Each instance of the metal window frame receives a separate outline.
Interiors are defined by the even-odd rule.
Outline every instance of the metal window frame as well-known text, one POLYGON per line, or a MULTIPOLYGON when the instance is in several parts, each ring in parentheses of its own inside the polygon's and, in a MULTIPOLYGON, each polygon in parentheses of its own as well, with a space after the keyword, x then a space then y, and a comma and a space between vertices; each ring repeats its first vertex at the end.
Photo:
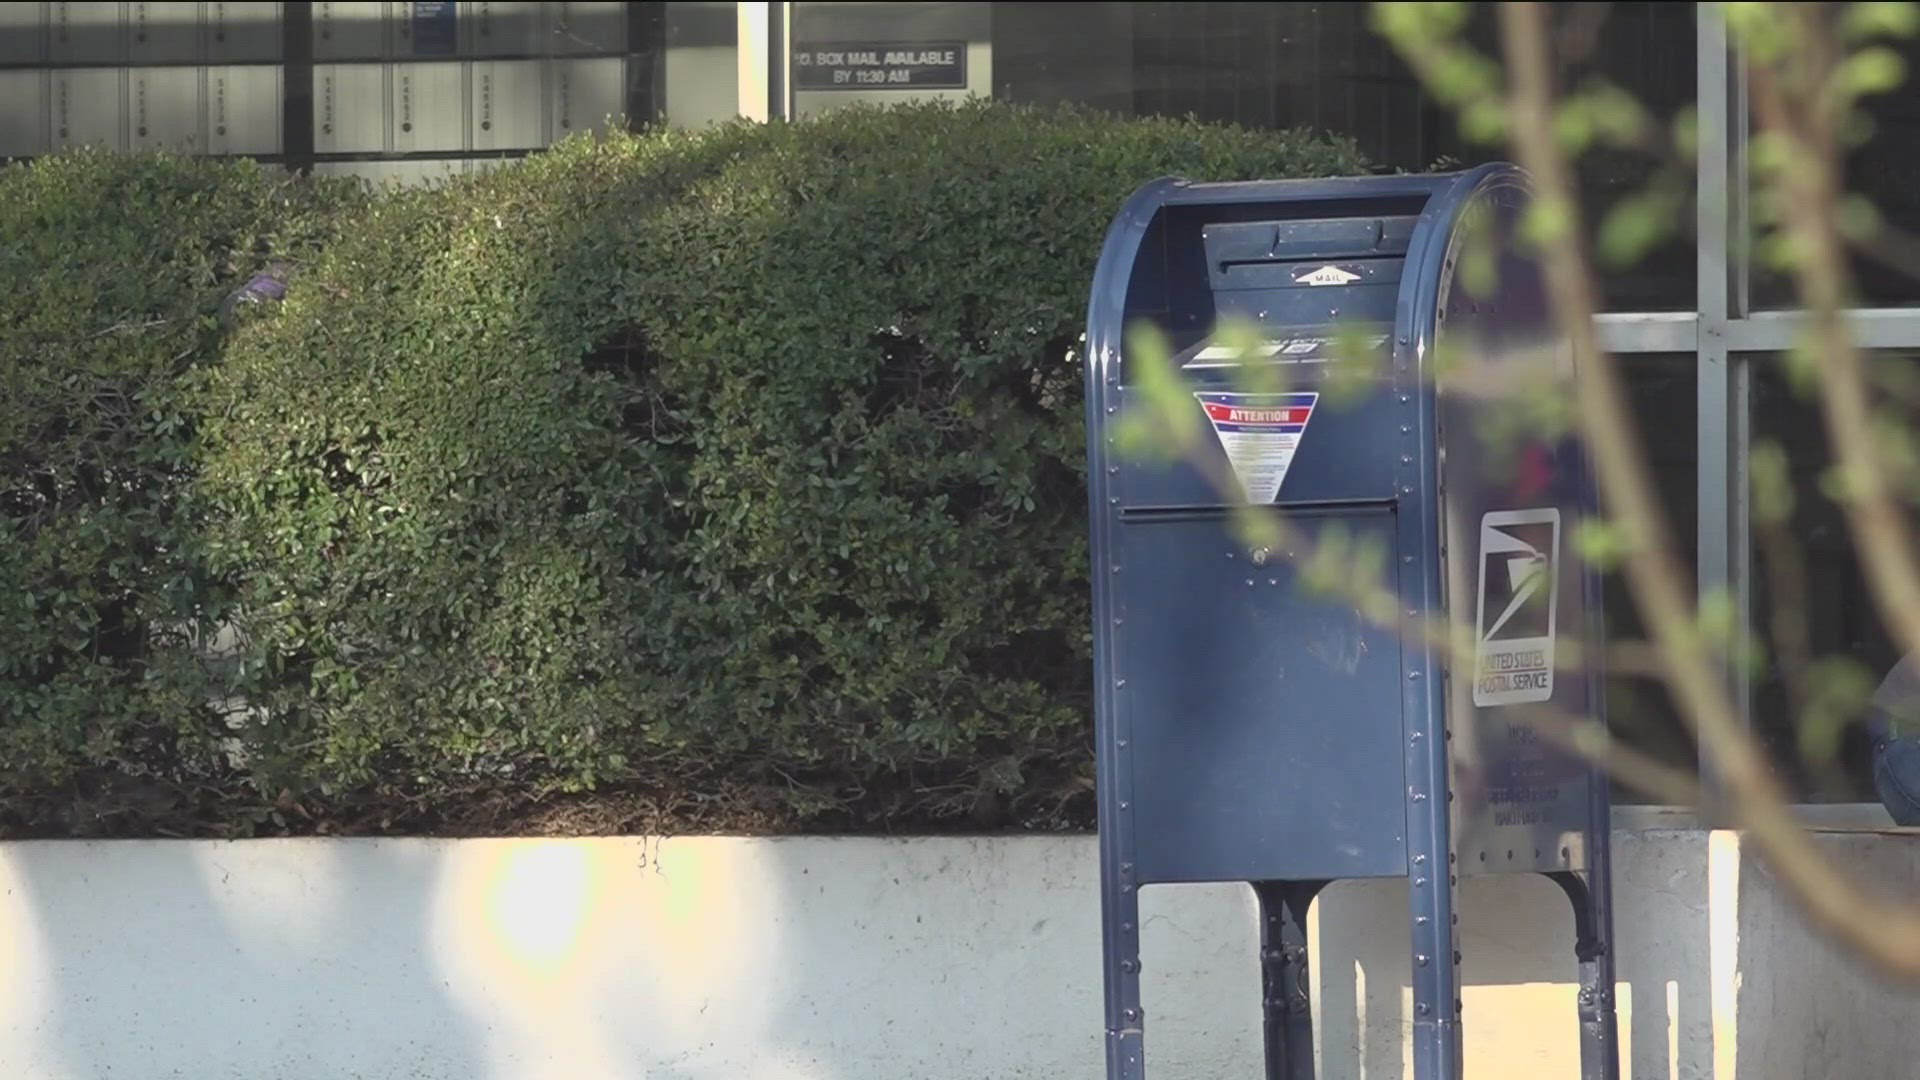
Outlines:
MULTIPOLYGON (((1697 510, 1696 585, 1701 604, 1727 596, 1733 600, 1741 626, 1752 626, 1747 453, 1750 442, 1750 367, 1743 356, 1728 349, 1730 323, 1746 313, 1749 296, 1745 238, 1749 235, 1745 151, 1747 120, 1743 75, 1716 5, 1697 3, 1696 111, 1699 125, 1696 174, 1697 310, 1696 331, 1696 494, 1697 510)), ((1725 822, 1714 761, 1702 746, 1699 759, 1705 797, 1700 816, 1717 825, 1725 822)), ((1724 675, 1739 715, 1751 723, 1751 680, 1738 677, 1728 663, 1724 675)))
MULTIPOLYGON (((1754 359, 1791 348, 1800 335, 1805 313, 1792 310, 1752 310, 1748 146, 1750 128, 1744 73, 1717 5, 1699 2, 1697 9, 1697 292, 1695 312, 1605 314, 1598 317, 1602 346, 1617 354, 1692 352, 1696 356, 1698 553, 1696 568, 1699 597, 1732 596, 1744 625, 1752 626, 1751 537, 1748 498, 1748 458, 1751 445, 1751 372, 1754 359)), ((1920 309, 1863 308, 1845 313, 1856 341, 1866 349, 1920 349, 1920 309)), ((1702 776, 1710 801, 1699 816, 1702 826, 1725 825, 1724 813, 1712 804, 1716 787, 1712 762, 1702 757, 1702 776)), ((1752 717, 1751 683, 1728 675, 1742 716, 1752 717)))

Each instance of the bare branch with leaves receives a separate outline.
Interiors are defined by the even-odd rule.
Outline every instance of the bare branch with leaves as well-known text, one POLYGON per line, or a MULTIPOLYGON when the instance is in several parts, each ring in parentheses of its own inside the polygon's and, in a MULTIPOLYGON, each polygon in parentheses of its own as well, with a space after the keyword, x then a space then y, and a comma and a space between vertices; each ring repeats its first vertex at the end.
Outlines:
MULTIPOLYGON (((1616 360, 1602 350, 1594 320, 1601 303, 1596 267, 1631 264, 1676 230, 1690 195, 1682 164, 1695 150, 1694 118, 1654 119, 1624 91, 1598 80, 1562 87, 1552 19, 1574 17, 1540 3, 1491 4, 1499 57, 1468 43, 1474 5, 1451 3, 1376 3, 1376 24, 1437 98, 1455 110, 1466 135, 1508 149, 1536 186, 1523 234, 1539 258, 1556 324, 1573 354, 1577 392, 1569 399, 1515 394, 1514 430, 1569 427, 1578 434, 1599 482, 1602 516, 1579 526, 1576 546, 1585 559, 1620 574, 1648 636, 1644 643, 1613 643, 1562 663, 1601 664, 1658 678, 1712 765, 1724 805, 1818 928, 1896 976, 1920 980, 1920 906, 1878 895, 1837 867, 1797 817, 1790 791, 1741 709, 1734 685, 1753 671, 1768 646, 1784 677, 1802 748, 1817 761, 1866 702, 1872 683, 1854 657, 1820 654, 1803 623, 1806 553, 1790 527, 1794 498, 1784 449, 1763 442, 1752 453, 1754 529, 1776 607, 1763 636, 1742 623, 1733 596, 1697 589, 1658 497, 1616 360), (1577 194, 1578 161, 1596 146, 1645 154, 1656 164, 1650 180, 1588 228, 1577 194)), ((1849 334, 1850 251, 1874 247, 1875 214, 1845 191, 1842 166, 1863 98, 1898 85, 1905 74, 1888 42, 1920 30, 1914 4, 1727 4, 1722 7, 1753 92, 1755 202, 1766 228, 1756 249, 1790 277, 1803 310, 1805 334, 1787 364, 1802 392, 1815 400, 1836 463, 1831 487, 1842 506, 1883 623, 1903 652, 1920 655, 1920 569, 1909 519, 1920 485, 1920 445, 1898 410, 1917 381, 1876 370, 1849 334)), ((1377 556, 1337 537, 1309 536, 1283 515, 1247 504, 1230 468, 1199 450, 1205 433, 1160 339, 1147 332, 1128 341, 1148 407, 1129 422, 1127 445, 1182 454, 1205 465, 1245 542, 1287 552, 1307 586, 1335 592, 1371 621, 1438 649, 1454 665, 1471 666, 1472 642, 1459 625, 1406 616, 1377 556)), ((1686 773, 1627 747, 1595 722, 1530 709, 1521 719, 1659 799, 1696 803, 1701 793, 1686 773)), ((1345 378, 1363 386, 1379 369, 1353 337, 1339 351, 1345 378)), ((1215 338, 1244 360, 1259 344, 1256 327, 1220 326, 1215 338)), ((1243 372, 1271 382, 1277 367, 1245 363, 1243 372)), ((1449 357, 1431 366, 1447 379, 1449 357)))

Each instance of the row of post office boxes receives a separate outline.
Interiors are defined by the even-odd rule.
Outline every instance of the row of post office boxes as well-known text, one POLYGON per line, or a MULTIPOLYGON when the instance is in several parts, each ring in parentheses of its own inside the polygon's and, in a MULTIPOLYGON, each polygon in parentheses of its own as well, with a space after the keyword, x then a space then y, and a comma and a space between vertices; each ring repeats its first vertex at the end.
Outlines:
POLYGON ((545 146, 580 131, 600 129, 626 112, 626 62, 619 58, 470 61, 317 65, 314 76, 315 114, 314 145, 318 153, 411 152, 530 149, 545 146))
POLYGON ((100 145, 118 149, 174 149, 213 154, 274 154, 282 149, 282 72, 278 66, 220 66, 199 67, 0 70, 0 157, 32 156, 77 145, 100 145))
POLYGON ((318 175, 363 177, 378 185, 415 186, 448 180, 459 176, 483 172, 507 164, 510 159, 429 159, 334 161, 316 163, 312 170, 318 175))
POLYGON ((627 4, 616 2, 465 2, 461 3, 319 2, 313 5, 315 58, 319 60, 399 59, 439 55, 460 57, 573 55, 618 53, 627 49, 627 4))
MULTIPOLYGON (((625 62, 614 57, 582 60, 479 61, 316 66, 314 78, 314 150, 319 153, 415 153, 535 149, 581 131, 598 130, 625 113, 625 62)), ((0 157, 32 156, 83 143, 125 149, 173 148, 215 154, 273 154, 282 150, 283 74, 278 65, 0 70, 0 157)))
MULTIPOLYGON (((278 60, 283 54, 283 3, 272 2, 0 2, 0 66, 146 64, 240 63, 278 60)), ((627 49, 627 5, 617 2, 448 2, 320 2, 312 4, 313 54, 317 61, 408 59, 413 57, 568 56, 616 54, 627 49)))
POLYGON ((282 56, 282 3, 273 2, 79 2, 25 3, 0 3, 0 65, 242 63, 278 60, 282 56))

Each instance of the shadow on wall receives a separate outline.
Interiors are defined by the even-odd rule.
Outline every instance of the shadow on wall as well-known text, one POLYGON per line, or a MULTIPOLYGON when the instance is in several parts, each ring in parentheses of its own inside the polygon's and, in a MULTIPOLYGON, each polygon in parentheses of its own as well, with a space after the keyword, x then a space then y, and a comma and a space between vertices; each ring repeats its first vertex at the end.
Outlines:
MULTIPOLYGON (((50 842, 7 845, 0 859, 6 890, 0 932, 8 962, 0 979, 0 1075, 13 1080, 93 1080, 104 1077, 338 1080, 714 1080, 744 1076, 738 1055, 756 1046, 777 980, 766 977, 782 902, 744 846, 694 842, 666 845, 634 839, 597 841, 272 840, 239 842, 50 842)), ((755 1070, 753 1077, 826 1079, 831 1073, 755 1070)), ((789 965, 788 982, 807 979, 805 965, 789 965)))
MULTIPOLYGON (((768 1054, 737 1075, 794 1077, 810 1080, 928 1080, 967 1077, 1038 1080, 1103 1076, 1104 1050, 1096 844, 1091 836, 1007 838, 781 840, 770 842, 770 864, 789 889, 775 963, 802 967, 777 976, 782 988, 767 1030, 768 1054)), ((1202 998, 1201 1008, 1218 1008, 1216 995, 1202 998)), ((1216 1074, 1168 1072, 1197 1078, 1216 1074)))
POLYGON ((15 1080, 93 1080, 111 1077, 249 1078, 487 1077, 491 1075, 474 1051, 483 1033, 451 995, 430 943, 438 859, 420 845, 313 841, 201 843, 163 842, 21 842, 7 845, 0 862, 6 893, 0 918, 7 960, 0 985, 0 1074, 15 1080))
MULTIPOLYGON (((1732 939, 1713 939, 1707 832, 1615 833, 1616 992, 1623 1076, 1636 1080, 1687 1080, 1715 1075, 1714 948, 1733 948, 1732 939)), ((1477 1078, 1580 1076, 1572 913, 1564 894, 1543 876, 1516 875, 1464 878, 1459 894, 1466 1071, 1477 1078)), ((1316 987, 1319 993, 1318 1032, 1329 1075, 1388 1080, 1410 1077, 1411 988, 1407 890, 1404 881, 1344 883, 1327 890, 1317 906, 1316 987)))

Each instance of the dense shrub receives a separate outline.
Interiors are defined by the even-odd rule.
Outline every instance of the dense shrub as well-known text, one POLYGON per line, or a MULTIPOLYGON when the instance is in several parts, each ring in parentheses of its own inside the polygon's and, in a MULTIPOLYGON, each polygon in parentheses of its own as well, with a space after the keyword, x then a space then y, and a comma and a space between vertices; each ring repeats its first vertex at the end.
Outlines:
POLYGON ((0 168, 0 583, 0 795, 124 785, 148 772, 177 774, 182 761, 209 765, 213 721, 202 671, 184 646, 207 627, 208 606, 221 592, 197 559, 196 530, 181 509, 182 486, 190 477, 195 423, 182 389, 218 348, 220 299, 274 253, 297 255, 323 237, 328 210, 352 198, 346 188, 291 182, 253 163, 221 163, 170 156, 125 157, 83 150, 33 164, 0 168))
POLYGON ((459 825, 458 802, 580 790, 634 794, 681 823, 828 828, 1086 821, 1090 764, 1079 338, 1089 277, 1107 222, 1133 186, 1167 172, 1216 179, 1358 172, 1352 148, 1310 136, 984 105, 842 110, 804 123, 578 140, 517 165, 437 189, 384 196, 299 274, 284 304, 241 327, 196 402, 204 417, 195 550, 233 603, 220 606, 235 632, 220 695, 249 705, 234 723, 251 785, 325 818, 331 806, 380 805, 384 822, 459 825))

